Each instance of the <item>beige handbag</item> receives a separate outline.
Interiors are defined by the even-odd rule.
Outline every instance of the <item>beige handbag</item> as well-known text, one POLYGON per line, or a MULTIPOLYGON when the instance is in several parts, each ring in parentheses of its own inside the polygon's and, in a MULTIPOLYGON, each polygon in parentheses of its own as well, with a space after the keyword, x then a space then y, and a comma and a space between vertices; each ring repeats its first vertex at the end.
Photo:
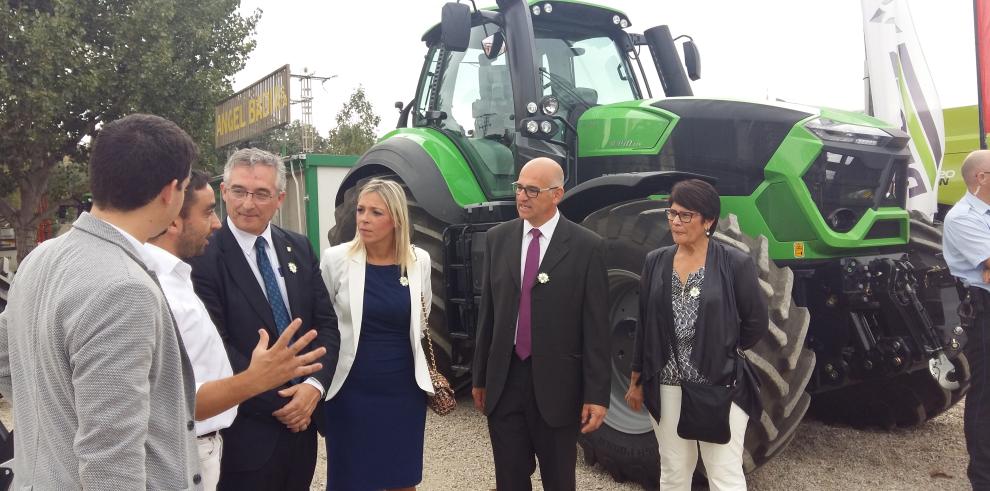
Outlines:
POLYGON ((437 368, 427 315, 426 312, 425 297, 421 295, 421 302, 422 330, 425 334, 427 341, 426 345, 429 357, 429 363, 428 368, 431 381, 434 391, 434 395, 427 395, 428 401, 428 406, 437 414, 441 416, 447 415, 455 409, 456 405, 455 393, 446 377, 439 372, 437 368))

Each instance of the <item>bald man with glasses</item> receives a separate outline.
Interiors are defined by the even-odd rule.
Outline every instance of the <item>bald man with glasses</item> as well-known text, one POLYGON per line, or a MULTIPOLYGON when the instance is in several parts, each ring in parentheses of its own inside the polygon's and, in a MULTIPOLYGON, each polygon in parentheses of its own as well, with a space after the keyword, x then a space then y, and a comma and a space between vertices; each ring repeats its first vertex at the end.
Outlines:
POLYGON ((487 415, 495 465, 498 490, 529 490, 538 457, 544 490, 574 490, 577 434, 595 431, 605 418, 610 392, 609 330, 607 308, 608 285, 602 238, 561 216, 556 207, 564 195, 562 170, 558 162, 540 157, 525 164, 515 185, 517 210, 520 218, 499 225, 487 231, 482 293, 473 372, 473 395, 476 407, 487 415))

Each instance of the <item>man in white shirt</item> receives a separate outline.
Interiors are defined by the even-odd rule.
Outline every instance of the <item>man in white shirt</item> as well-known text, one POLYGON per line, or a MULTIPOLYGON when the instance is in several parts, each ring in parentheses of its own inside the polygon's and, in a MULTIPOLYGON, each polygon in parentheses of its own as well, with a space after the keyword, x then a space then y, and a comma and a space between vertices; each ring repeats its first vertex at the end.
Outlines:
POLYGON ((161 235, 150 239, 144 247, 145 262, 157 275, 178 327, 193 368, 197 393, 195 425, 204 489, 215 490, 219 479, 222 442, 220 431, 229 427, 235 419, 238 404, 255 395, 280 385, 293 378, 308 375, 320 369, 322 364, 306 365, 318 359, 326 351, 322 348, 300 356, 294 356, 316 336, 316 331, 311 331, 290 347, 288 343, 300 324, 298 320, 289 326, 272 348, 268 349, 268 334, 263 330, 259 330, 259 342, 254 352, 248 369, 234 376, 223 342, 203 303, 195 294, 191 279, 191 268, 182 259, 201 255, 208 242, 208 236, 220 226, 215 210, 216 202, 206 173, 197 170, 191 173, 184 203, 178 216, 161 235))

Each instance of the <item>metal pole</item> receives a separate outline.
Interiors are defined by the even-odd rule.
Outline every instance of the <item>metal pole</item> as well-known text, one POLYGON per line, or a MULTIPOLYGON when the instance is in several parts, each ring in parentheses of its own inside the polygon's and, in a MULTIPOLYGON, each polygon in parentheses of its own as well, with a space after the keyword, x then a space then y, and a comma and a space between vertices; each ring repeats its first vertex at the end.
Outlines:
POLYGON ((979 22, 980 18, 978 5, 980 0, 973 0, 974 28, 976 64, 977 71, 978 101, 979 142, 981 150, 986 150, 987 146, 984 115, 984 105, 988 102, 983 99, 983 81, 980 51, 980 45, 981 41, 980 36, 979 22))

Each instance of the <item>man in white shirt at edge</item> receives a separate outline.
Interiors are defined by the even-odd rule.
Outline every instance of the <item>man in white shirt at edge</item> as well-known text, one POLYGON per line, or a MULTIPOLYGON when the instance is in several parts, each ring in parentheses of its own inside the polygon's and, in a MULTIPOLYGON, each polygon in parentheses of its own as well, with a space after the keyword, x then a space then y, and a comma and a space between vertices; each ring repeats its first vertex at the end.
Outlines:
POLYGON ((326 352, 324 347, 299 356, 295 355, 316 337, 316 330, 311 330, 289 347, 289 342, 301 324, 298 319, 292 322, 275 344, 268 349, 268 333, 259 329, 259 342, 252 355, 250 365, 246 371, 234 375, 222 340, 205 307, 194 291, 190 276, 191 268, 182 260, 202 254, 208 242, 208 236, 221 226, 215 212, 215 195, 205 172, 193 170, 185 194, 185 201, 179 215, 162 234, 149 240, 143 252, 148 265, 157 275, 178 327, 193 368, 196 384, 195 418, 204 489, 215 490, 219 479, 222 442, 220 431, 230 426, 236 416, 238 403, 278 386, 289 380, 311 374, 322 368, 321 363, 313 363, 326 352))

